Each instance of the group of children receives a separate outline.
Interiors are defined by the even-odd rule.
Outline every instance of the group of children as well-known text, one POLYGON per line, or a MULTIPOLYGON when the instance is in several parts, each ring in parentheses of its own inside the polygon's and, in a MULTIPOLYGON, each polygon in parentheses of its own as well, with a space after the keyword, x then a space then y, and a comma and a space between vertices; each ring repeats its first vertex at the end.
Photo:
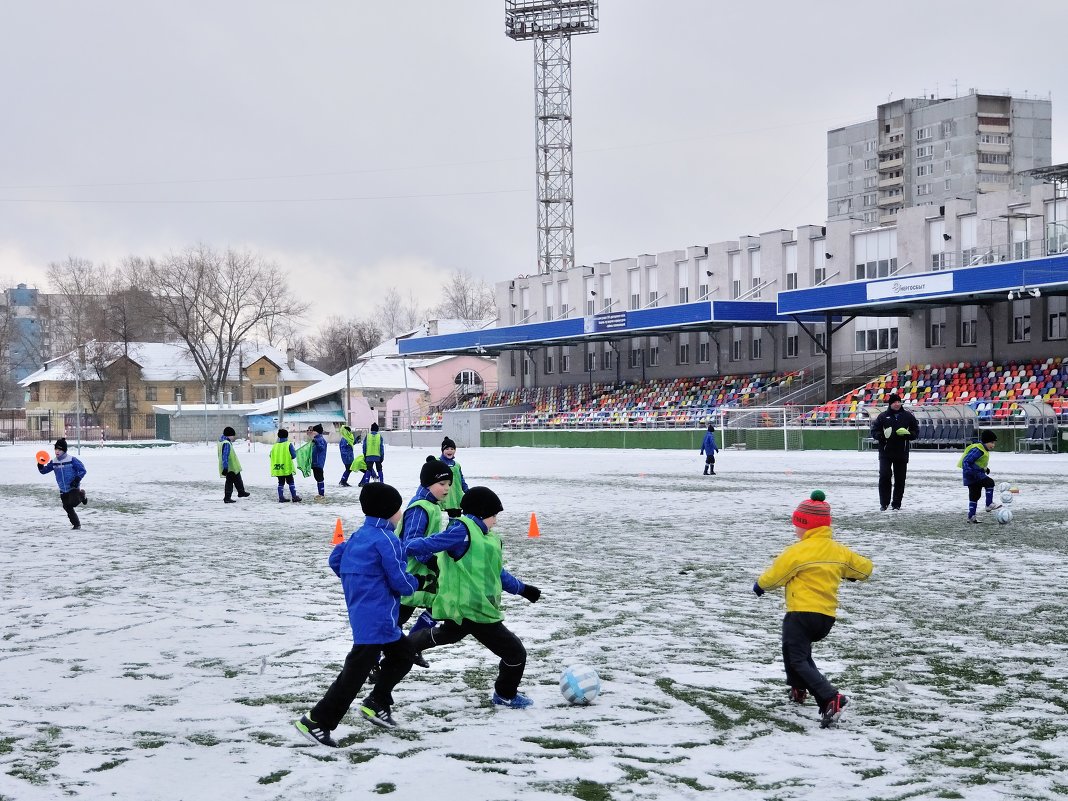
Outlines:
POLYGON ((416 663, 426 667, 423 650, 450 644, 472 636, 501 659, 490 703, 519 710, 534 702, 518 689, 525 670, 526 652, 521 640, 502 623, 501 596, 504 591, 537 603, 542 593, 536 586, 521 581, 503 568, 503 543, 493 529, 504 506, 495 492, 483 486, 463 490, 455 509, 449 508, 457 480, 465 487, 459 465, 455 463, 455 443, 446 437, 442 444, 442 458, 428 457, 420 470, 419 487, 405 509, 399 491, 383 482, 365 484, 359 498, 365 521, 349 538, 333 548, 328 562, 342 584, 354 642, 341 671, 320 701, 293 725, 310 740, 333 748, 338 746, 332 735, 369 678, 374 684, 358 708, 358 715, 381 727, 395 728, 392 691, 416 663), (401 628, 419 608, 425 609, 407 636, 401 628), (451 517, 442 517, 443 504, 451 517))

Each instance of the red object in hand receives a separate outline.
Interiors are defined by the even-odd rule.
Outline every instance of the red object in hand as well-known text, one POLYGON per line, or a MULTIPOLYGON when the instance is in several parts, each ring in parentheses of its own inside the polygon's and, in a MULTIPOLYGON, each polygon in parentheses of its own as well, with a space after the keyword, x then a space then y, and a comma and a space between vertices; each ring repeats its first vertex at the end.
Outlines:
POLYGON ((46 451, 43 450, 36 453, 36 460, 38 464, 43 465, 47 464, 51 459, 50 454, 46 451))

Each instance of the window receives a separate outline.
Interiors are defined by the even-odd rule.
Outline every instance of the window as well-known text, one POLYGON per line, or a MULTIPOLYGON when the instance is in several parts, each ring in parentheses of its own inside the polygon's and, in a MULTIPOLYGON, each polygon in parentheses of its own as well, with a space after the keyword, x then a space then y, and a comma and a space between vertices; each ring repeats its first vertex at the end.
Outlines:
POLYGON ((797 247, 795 242, 786 246, 783 253, 784 261, 784 271, 786 275, 786 290, 798 288, 797 259, 797 247))
POLYGON ((933 126, 926 126, 915 129, 915 137, 916 141, 924 141, 933 138, 933 126))
POLYGON ((875 211, 865 211, 862 216, 863 218, 863 222, 870 223, 877 222, 878 213, 875 211))
POLYGON ((1046 339, 1051 340, 1062 340, 1068 338, 1068 325, 1066 325, 1066 313, 1068 313, 1068 298, 1061 296, 1047 298, 1046 303, 1047 322, 1046 331, 1046 339))
POLYGON ((732 338, 731 342, 730 361, 734 362, 741 361, 743 357, 743 347, 742 330, 737 328, 731 328, 731 334, 732 338))
POLYGON ((597 364, 596 353, 592 346, 588 346, 585 355, 585 370, 588 372, 594 372, 596 369, 596 362, 597 364))
POLYGON ((977 238, 978 224, 976 214, 958 218, 961 253, 961 266, 968 266, 978 263, 980 258, 977 247, 977 238))
POLYGON ((509 353, 509 372, 511 377, 515 377, 516 373, 516 362, 514 353, 509 353))
POLYGON ((762 258, 762 252, 758 249, 749 250, 750 258, 751 280, 752 291, 751 298, 758 299, 761 297, 760 287, 762 282, 761 272, 762 258))
POLYGON ((783 354, 785 358, 797 358, 799 355, 799 334, 797 324, 792 323, 787 325, 786 332, 784 338, 784 352, 783 354))
POLYGON ((979 135, 978 141, 982 144, 1008 144, 1008 137, 1004 134, 994 134, 984 133, 979 135))
POLYGON ((529 287, 524 287, 520 289, 520 322, 525 322, 529 321, 531 315, 530 308, 530 294, 529 287))
POLYGON ((258 368, 258 375, 260 376, 264 376, 265 374, 265 367, 262 366, 258 368))
POLYGON ((602 311, 608 311, 612 305, 612 283, 610 274, 606 274, 601 277, 601 290, 600 295, 602 302, 602 311))
POLYGON ((750 358, 754 360, 758 360, 762 358, 762 337, 759 329, 754 329, 750 341, 750 358))
POLYGON ((155 425, 155 417, 154 413, 147 413, 145 417, 145 428, 150 431, 154 431, 155 425))
POLYGON ((277 396, 275 388, 269 385, 258 385, 254 387, 254 400, 260 402, 273 399, 277 396))
POLYGON ((877 196, 876 193, 871 193, 863 195, 863 206, 872 206, 876 205, 877 196))
POLYGON ((612 351, 611 347, 606 345, 602 353, 602 369, 606 371, 610 370, 612 367, 612 351))
MULTIPOLYGON (((877 165, 877 159, 873 157, 874 158, 868 158, 864 160, 864 170, 872 170, 876 169, 877 165)), ((864 179, 866 185, 869 180, 874 180, 869 178, 864 179)))
POLYGON ((975 305, 960 306, 960 346, 976 346, 977 342, 977 313, 978 307, 975 305))
POLYGON ((728 271, 731 284, 731 299, 737 299, 742 293, 741 284, 741 254, 738 252, 728 253, 728 271))
POLYGON ((698 300, 707 298, 709 292, 708 279, 708 260, 707 256, 703 256, 696 258, 696 272, 698 283, 698 300))
POLYGON ((632 347, 629 351, 628 366, 633 369, 640 367, 641 349, 637 347, 632 347))
POLYGON ((916 177, 922 177, 933 174, 933 165, 929 164, 924 164, 916 167, 916 177))
POLYGON ((932 309, 928 312, 928 347, 945 347, 946 308, 938 308, 932 309))
POLYGON ((544 305, 545 315, 543 319, 546 322, 554 320, 555 295, 554 285, 550 283, 544 285, 544 305))
POLYGON ((659 361, 659 349, 658 345, 650 345, 648 352, 648 364, 651 366, 657 366, 659 361))
POLYGON ((947 266, 947 254, 945 253, 946 241, 944 236, 945 232, 945 219, 931 220, 928 226, 928 232, 930 259, 931 269, 935 271, 944 270, 947 266))
POLYGON ((868 140, 865 144, 865 152, 874 152, 876 149, 876 140, 868 140))
POLYGON ((699 333, 698 348, 698 363, 708 363, 710 360, 710 342, 711 338, 708 333, 699 333))
POLYGON ((596 312, 595 308, 596 302, 595 296, 591 293, 595 292, 593 276, 584 277, 583 286, 584 297, 586 298, 586 316, 593 316, 596 312))
POLYGON ((710 293, 710 286, 706 283, 700 283, 698 287, 698 295, 697 300, 703 300, 707 298, 710 293))
POLYGON ((952 182, 951 179, 946 179, 944 183, 944 191, 951 191, 952 186, 952 182))
POLYGON ((157 401, 157 387, 149 385, 145 387, 145 401, 157 401))
POLYGON ((915 151, 917 160, 928 159, 933 156, 933 145, 927 145, 925 146, 917 147, 915 151))
POLYGON ((1012 342, 1029 342, 1031 339, 1030 331, 1031 327, 1030 312, 1030 300, 1014 300, 1012 303, 1012 314, 1013 318, 1012 329, 1012 342))
POLYGON ((629 308, 633 310, 641 309, 640 271, 637 269, 632 269, 628 271, 629 298, 629 308))
POLYGON ((881 230, 863 233, 858 233, 853 236, 853 243, 855 270, 854 278, 858 280, 887 277, 897 270, 897 243, 895 230, 881 230))
POLYGON ((826 244, 825 240, 821 239, 813 241, 812 248, 812 254, 813 276, 812 286, 820 286, 826 279, 826 244))
POLYGON ((558 286, 559 314, 560 318, 562 319, 566 318, 573 309, 569 309, 567 304, 568 290, 568 283, 566 280, 560 282, 558 286))
POLYGON ((992 153, 980 152, 978 155, 978 162, 984 164, 1002 164, 1006 165, 1010 164, 1010 155, 1006 153, 992 153))
POLYGON ((647 284, 648 294, 647 307, 654 308, 658 307, 659 303, 659 299, 657 273, 655 266, 647 269, 647 284))
POLYGON ((855 322, 855 340, 856 352, 860 353, 865 352, 893 350, 898 349, 898 323, 896 318, 858 317, 855 322))
POLYGON ((560 361, 560 373, 570 373, 570 350, 565 348, 561 350, 560 361))
POLYGON ((952 151, 952 147, 950 142, 946 142, 945 145, 944 150, 944 154, 946 155, 950 155, 952 151))
POLYGON ((689 266, 689 262, 679 262, 676 266, 678 285, 678 303, 689 303, 689 287, 690 283, 689 266))
POLYGON ((183 400, 184 394, 182 388, 178 387, 174 387, 173 392, 175 402, 183 400))
POLYGON ((520 357, 522 362, 522 372, 523 376, 528 376, 530 372, 530 367, 531 359, 526 356, 526 354, 522 354, 520 357))
POLYGON ((680 335, 678 346, 677 363, 680 365, 686 365, 690 363, 690 345, 688 335, 680 335))
POLYGON ((917 185, 915 193, 917 197, 918 196, 930 195, 932 192, 932 185, 928 183, 917 185))
POLYGON ((871 189, 876 187, 877 181, 877 177, 869 177, 863 179, 863 189, 871 189))
POLYGON ((953 136, 954 130, 954 121, 950 120, 942 121, 942 138, 947 138, 953 136))
POLYGON ((814 339, 810 340, 811 344, 810 346, 811 356, 822 355, 823 356, 826 338, 826 332, 824 331, 814 333, 814 339))
POLYGON ((553 373, 554 368, 553 349, 547 348, 544 355, 544 373, 547 375, 553 373))

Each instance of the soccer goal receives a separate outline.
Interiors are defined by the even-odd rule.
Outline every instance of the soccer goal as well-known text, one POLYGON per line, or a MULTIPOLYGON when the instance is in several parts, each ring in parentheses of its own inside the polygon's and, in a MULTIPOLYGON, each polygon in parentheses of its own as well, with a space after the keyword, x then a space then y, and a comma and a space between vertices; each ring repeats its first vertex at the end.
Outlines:
POLYGON ((763 407, 722 410, 723 439, 725 447, 738 446, 759 450, 800 449, 802 445, 800 430, 795 430, 788 427, 787 410, 782 407, 763 407))

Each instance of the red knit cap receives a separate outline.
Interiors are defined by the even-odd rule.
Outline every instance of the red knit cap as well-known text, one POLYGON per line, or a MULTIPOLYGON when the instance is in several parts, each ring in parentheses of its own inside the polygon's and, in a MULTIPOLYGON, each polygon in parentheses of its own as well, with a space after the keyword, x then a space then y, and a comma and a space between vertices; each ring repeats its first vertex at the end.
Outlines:
POLYGON ((806 530, 818 527, 831 525, 831 511, 830 506, 825 500, 825 493, 820 490, 814 490, 811 494, 809 499, 802 502, 795 510, 792 517, 793 524, 806 530))

